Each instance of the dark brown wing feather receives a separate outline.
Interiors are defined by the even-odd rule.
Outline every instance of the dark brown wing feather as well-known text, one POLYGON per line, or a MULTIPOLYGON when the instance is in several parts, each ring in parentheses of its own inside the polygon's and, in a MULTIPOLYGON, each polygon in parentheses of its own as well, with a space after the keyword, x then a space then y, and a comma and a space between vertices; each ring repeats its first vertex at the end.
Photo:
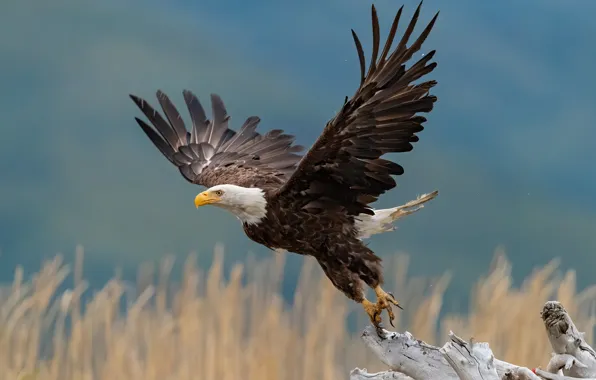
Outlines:
POLYGON ((228 128, 229 117, 222 99, 217 95, 211 94, 213 120, 208 120, 205 112, 197 97, 190 91, 183 91, 184 99, 192 119, 192 130, 188 132, 178 111, 166 94, 158 90, 157 97, 166 119, 146 101, 134 95, 129 95, 154 127, 138 118, 134 118, 152 142, 169 161, 179 168, 180 172, 189 182, 209 187, 221 184, 234 184, 248 187, 252 186, 276 188, 283 184, 294 170, 301 157, 298 153, 303 150, 303 146, 293 145, 294 136, 286 134, 281 130, 272 130, 263 135, 255 131, 260 119, 254 116, 247 119, 238 132, 228 128))
POLYGON ((432 51, 406 70, 405 64, 418 51, 430 32, 437 18, 438 12, 411 47, 406 46, 416 24, 420 11, 421 2, 398 45, 389 55, 403 7, 397 13, 381 56, 377 60, 380 39, 377 12, 372 5, 373 47, 371 64, 365 73, 365 59, 361 44, 356 34, 352 31, 360 62, 361 78, 360 85, 353 97, 346 102, 338 114, 328 122, 322 134, 303 158, 290 178, 275 194, 278 199, 293 203, 293 207, 300 207, 314 213, 330 210, 343 210, 350 215, 365 213, 372 214, 369 203, 374 202, 380 195, 397 185, 391 175, 401 175, 404 171, 400 165, 380 157, 386 153, 411 151, 413 142, 419 141, 416 133, 423 130, 422 123, 427 120, 416 113, 431 111, 437 98, 427 93, 437 82, 431 80, 416 85, 412 83, 432 71, 437 63, 429 63, 436 51, 432 51))

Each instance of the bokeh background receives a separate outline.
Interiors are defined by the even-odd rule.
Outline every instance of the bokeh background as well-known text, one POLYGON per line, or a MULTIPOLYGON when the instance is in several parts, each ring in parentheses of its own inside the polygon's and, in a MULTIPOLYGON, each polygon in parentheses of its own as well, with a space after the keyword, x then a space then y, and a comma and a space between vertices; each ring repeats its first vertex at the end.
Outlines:
MULTIPOLYGON (((85 274, 95 284, 103 284, 120 266, 125 276, 133 275, 141 262, 156 261, 167 253, 182 258, 195 251, 202 266, 211 264, 215 244, 225 243, 225 268, 245 260, 248 253, 262 259, 273 254, 248 240, 234 217, 214 208, 197 211, 191 203, 199 188, 187 183, 147 139, 132 118, 141 115, 127 95, 133 93, 156 103, 155 90, 162 89, 181 105, 183 88, 192 90, 208 105, 209 92, 222 95, 236 129, 249 115, 261 116, 260 131, 279 127, 296 136, 299 143, 309 146, 359 82, 358 62, 349 29, 354 28, 370 53, 370 0, 288 1, 163 1, 13 0, 0 3, 0 249, 0 281, 11 281, 16 264, 24 265, 26 274, 39 269, 42 260, 63 252, 66 262, 72 261, 77 243, 86 247, 85 274)), ((496 247, 503 246, 512 261, 514 282, 558 256, 563 268, 575 267, 580 288, 590 283, 596 263, 596 150, 595 105, 593 62, 596 57, 594 1, 451 1, 425 0, 417 32, 440 10, 439 20, 420 54, 436 49, 437 68, 432 75, 439 83, 433 92, 440 98, 413 152, 393 157, 406 168, 397 188, 378 201, 378 208, 396 205, 438 188, 440 196, 421 212, 403 220, 396 232, 374 237, 370 245, 384 258, 403 252, 410 254, 410 273, 434 276, 450 270, 454 275, 445 300, 446 308, 465 307, 469 286, 487 269, 496 247)), ((399 6, 405 4, 402 32, 418 1, 377 0, 377 5, 384 37, 399 6)), ((291 294, 303 258, 288 254, 284 279, 286 294, 291 294)))

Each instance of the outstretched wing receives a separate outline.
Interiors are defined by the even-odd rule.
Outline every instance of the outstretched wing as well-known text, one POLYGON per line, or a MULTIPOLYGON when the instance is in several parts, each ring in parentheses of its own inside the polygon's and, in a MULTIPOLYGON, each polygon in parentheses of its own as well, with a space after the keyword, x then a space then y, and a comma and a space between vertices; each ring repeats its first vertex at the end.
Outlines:
POLYGON ((397 47, 389 54, 403 8, 398 11, 381 55, 378 59, 380 41, 378 19, 374 4, 372 10, 373 48, 371 63, 365 75, 365 59, 361 44, 356 34, 352 31, 360 62, 361 74, 360 85, 355 94, 327 124, 322 134, 303 158, 289 180, 277 191, 276 196, 294 202, 294 206, 316 213, 326 210, 344 210, 350 215, 357 215, 361 213, 374 214, 368 205, 385 192, 397 185, 391 175, 401 175, 404 171, 401 165, 379 157, 387 153, 411 151, 413 142, 419 141, 416 133, 423 130, 422 123, 427 120, 416 113, 431 111, 437 98, 428 94, 437 81, 428 81, 418 84, 411 83, 431 72, 437 63, 429 63, 436 51, 431 51, 406 70, 405 64, 418 51, 430 32, 437 18, 438 12, 410 47, 406 46, 419 16, 421 2, 397 47))
POLYGON ((178 167, 180 172, 189 182, 209 187, 221 184, 232 184, 248 187, 281 186, 294 170, 301 157, 297 153, 303 150, 303 146, 293 145, 294 136, 286 134, 281 130, 272 130, 263 135, 255 131, 260 119, 254 116, 247 119, 238 132, 228 128, 229 117, 222 99, 217 95, 211 94, 213 120, 208 120, 201 104, 193 93, 185 90, 183 95, 192 120, 192 129, 189 133, 178 111, 166 94, 158 90, 157 97, 166 119, 145 100, 133 95, 129 95, 154 127, 138 118, 134 118, 148 137, 164 156, 173 164, 178 167))

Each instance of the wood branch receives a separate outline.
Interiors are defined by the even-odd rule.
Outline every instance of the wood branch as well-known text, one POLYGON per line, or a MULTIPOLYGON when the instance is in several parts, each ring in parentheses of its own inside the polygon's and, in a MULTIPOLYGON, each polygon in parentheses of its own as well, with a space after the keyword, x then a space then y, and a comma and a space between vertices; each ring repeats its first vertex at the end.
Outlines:
MULTIPOLYGON (((402 333, 392 332, 382 330, 382 337, 379 337, 375 328, 371 326, 364 329, 361 337, 365 344, 374 352, 377 357, 393 371, 398 371, 416 380, 449 379, 457 380, 458 377, 455 371, 447 362, 443 356, 439 351, 439 347, 432 346, 420 340, 415 339, 409 332, 402 333)), ((375 380, 379 380, 383 377, 376 377, 375 380)))
POLYGON ((579 379, 590 380, 596 380, 596 378, 582 378, 572 377, 551 373, 540 369, 536 369, 536 374, 540 376, 540 378, 542 378, 548 380, 575 380, 579 379))
POLYGON ((587 368, 586 365, 578 361, 575 357, 568 354, 554 354, 549 362, 547 366, 546 371, 550 373, 558 373, 559 370, 566 369, 568 370, 574 366, 576 366, 579 368, 587 368))
POLYGON ((596 352, 584 341, 584 334, 579 332, 567 312, 559 302, 550 301, 545 304, 541 313, 549 340, 553 349, 553 355, 545 371, 540 369, 532 370, 496 359, 487 343, 467 342, 451 332, 447 343, 441 348, 430 345, 413 337, 409 332, 401 333, 382 330, 379 335, 373 327, 367 327, 362 334, 363 341, 391 371, 372 373, 357 368, 350 373, 350 380, 382 380, 397 379, 432 380, 436 379, 449 380, 572 380, 582 379, 596 380, 596 352))
POLYGON ((505 380, 543 380, 541 377, 537 376, 534 372, 529 369, 525 367, 518 367, 508 371, 503 375, 502 379, 505 380))
POLYGON ((493 354, 487 343, 476 343, 471 340, 469 344, 451 332, 449 335, 451 341, 445 344, 440 351, 451 366, 455 371, 461 380, 472 380, 476 379, 491 380, 499 380, 500 378, 495 367, 495 359, 493 354))
POLYGON ((565 308, 558 301, 549 301, 544 306, 541 314, 546 330, 547 335, 551 344, 554 354, 547 367, 546 372, 555 374, 561 371, 563 375, 570 377, 581 378, 596 378, 596 353, 592 347, 584 340, 584 334, 578 330, 565 308))
POLYGON ((413 380, 412 378, 402 373, 398 372, 391 371, 387 371, 376 373, 368 373, 366 369, 356 368, 350 372, 350 380, 413 380))
MULTIPOLYGON (((380 337, 373 327, 366 327, 361 336, 366 345, 374 352, 379 359, 391 369, 391 374, 396 371, 406 375, 416 380, 429 380, 442 379, 446 380, 469 379, 480 379, 485 380, 500 379, 507 375, 516 375, 520 380, 525 379, 536 380, 540 379, 529 370, 494 358, 494 356, 487 343, 466 342, 452 333, 449 341, 442 348, 430 345, 421 340, 416 339, 408 332, 400 333, 383 330, 380 337), (518 377, 529 373, 534 377, 518 377)), ((374 374, 368 374, 367 379, 381 380, 389 376, 385 371, 374 374)), ((511 380, 517 377, 510 377, 511 380)))

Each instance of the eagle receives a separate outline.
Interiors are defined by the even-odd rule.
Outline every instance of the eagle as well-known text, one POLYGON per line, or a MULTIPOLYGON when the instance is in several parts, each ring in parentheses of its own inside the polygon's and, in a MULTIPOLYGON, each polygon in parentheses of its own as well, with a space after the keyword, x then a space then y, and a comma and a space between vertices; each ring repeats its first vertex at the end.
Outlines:
POLYGON ((348 298, 360 304, 378 331, 381 327, 383 309, 387 311, 391 326, 395 317, 391 305, 402 308, 392 293, 383 289, 382 260, 367 245, 364 240, 375 234, 393 230, 393 222, 422 208, 424 203, 436 197, 439 192, 433 191, 401 206, 388 209, 374 209, 371 204, 397 184, 393 177, 404 174, 402 165, 383 157, 386 153, 411 152, 426 119, 421 113, 430 113, 437 98, 429 92, 437 84, 436 80, 417 81, 434 70, 437 62, 431 62, 436 50, 429 51, 406 69, 406 64, 419 50, 433 28, 439 12, 432 19, 413 43, 407 45, 420 15, 420 2, 396 48, 392 48, 403 7, 398 10, 381 52, 377 11, 372 4, 372 57, 367 71, 362 44, 353 29, 352 34, 360 64, 360 84, 352 98, 346 97, 340 110, 326 124, 321 134, 306 152, 304 147, 294 143, 295 138, 281 129, 273 129, 262 134, 256 130, 261 118, 257 116, 248 117, 238 131, 229 128, 230 117, 220 96, 210 94, 212 119, 208 118, 196 95, 185 89, 183 96, 193 127, 188 131, 177 109, 167 95, 160 90, 156 94, 165 118, 144 99, 131 94, 131 98, 152 125, 135 116, 136 122, 159 151, 174 165, 188 182, 205 187, 194 199, 194 206, 212 205, 231 212, 239 219, 248 238, 270 249, 314 257, 331 283, 348 298), (373 288, 377 302, 370 302, 365 295, 365 286, 373 288))

